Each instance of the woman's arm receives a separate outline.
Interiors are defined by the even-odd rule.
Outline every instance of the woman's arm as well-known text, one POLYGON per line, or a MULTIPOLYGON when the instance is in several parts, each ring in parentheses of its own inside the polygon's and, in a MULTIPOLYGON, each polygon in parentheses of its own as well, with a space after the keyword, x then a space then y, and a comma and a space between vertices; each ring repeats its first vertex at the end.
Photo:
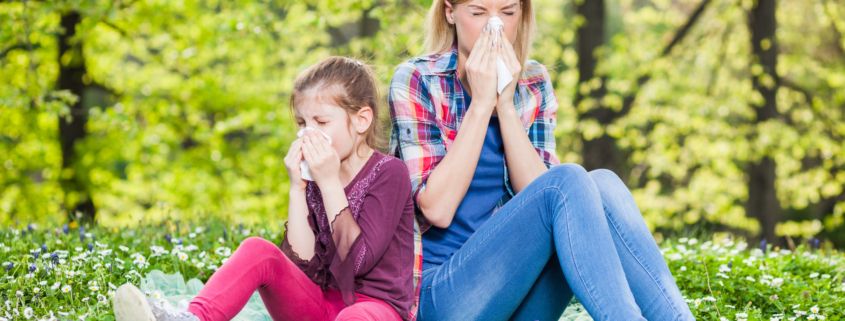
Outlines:
POLYGON ((429 175, 425 189, 420 192, 417 203, 425 218, 434 226, 445 228, 450 225, 458 207, 465 196, 475 171, 491 116, 496 104, 496 63, 499 44, 492 45, 490 33, 501 31, 497 28, 490 28, 488 32, 483 32, 475 44, 466 63, 466 69, 469 85, 475 95, 453 143, 450 149, 429 175))
MULTIPOLYGON (((513 102, 513 98, 518 79, 522 72, 522 66, 517 58, 510 42, 504 40, 502 54, 503 60, 514 76, 514 80, 504 89, 496 107, 499 118, 502 133, 508 172, 513 189, 516 194, 548 169, 547 165, 536 149, 525 129, 521 116, 517 112, 513 102)), ((538 121, 546 123, 545 117, 550 115, 553 119, 557 108, 556 98, 553 105, 545 102, 540 107, 542 111, 538 116, 538 121)), ((552 141, 547 143, 551 144, 551 150, 554 151, 554 140, 552 136, 552 141)), ((553 127, 542 129, 553 131, 553 127)))

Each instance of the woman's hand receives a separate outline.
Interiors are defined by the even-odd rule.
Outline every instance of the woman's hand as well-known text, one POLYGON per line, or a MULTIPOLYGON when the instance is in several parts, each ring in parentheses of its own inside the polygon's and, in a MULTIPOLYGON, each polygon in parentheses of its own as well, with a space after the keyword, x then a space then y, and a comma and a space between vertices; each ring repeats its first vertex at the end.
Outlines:
POLYGON ((302 148, 303 144, 302 139, 297 139, 292 143, 288 152, 284 159, 285 164, 289 178, 290 184, 290 191, 304 191, 306 188, 306 181, 300 177, 302 176, 300 165, 303 158, 302 148))
POLYGON ((516 87, 520 76, 522 72, 522 66, 517 57, 511 43, 506 37, 502 36, 501 47, 502 51, 500 56, 510 72, 513 78, 513 80, 504 88, 497 101, 496 108, 498 115, 514 109, 513 99, 516 87))
POLYGON ((335 184, 340 185, 339 178, 340 161, 336 151, 322 134, 315 130, 310 130, 302 137, 303 141, 302 151, 309 168, 312 177, 322 191, 327 184, 335 184))
POLYGON ((500 28, 486 28, 478 39, 474 45, 466 62, 467 79, 472 93, 472 99, 473 103, 478 102, 482 106, 493 108, 497 105, 497 75, 496 68, 498 49, 499 45, 497 40, 502 38, 500 28))

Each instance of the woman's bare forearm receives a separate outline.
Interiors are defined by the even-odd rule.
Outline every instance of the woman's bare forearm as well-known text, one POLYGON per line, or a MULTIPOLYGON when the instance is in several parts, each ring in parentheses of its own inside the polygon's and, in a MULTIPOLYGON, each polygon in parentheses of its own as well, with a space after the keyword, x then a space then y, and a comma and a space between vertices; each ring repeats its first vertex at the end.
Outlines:
POLYGON ((288 242, 293 250, 302 260, 310 260, 314 255, 315 236, 310 226, 307 221, 308 217, 308 210, 304 191, 297 191, 291 190, 290 195, 287 229, 287 234, 288 242))
POLYGON ((486 106, 481 106, 483 102, 473 100, 464 118, 453 144, 445 156, 436 166, 427 179, 426 187, 419 195, 418 205, 426 218, 432 225, 442 228, 449 227, 457 209, 466 194, 474 174, 483 145, 492 112, 492 109, 486 106))
POLYGON ((514 192, 517 193, 548 169, 543 160, 537 152, 526 133, 524 125, 515 108, 506 108, 498 109, 500 126, 502 134, 509 177, 514 192))

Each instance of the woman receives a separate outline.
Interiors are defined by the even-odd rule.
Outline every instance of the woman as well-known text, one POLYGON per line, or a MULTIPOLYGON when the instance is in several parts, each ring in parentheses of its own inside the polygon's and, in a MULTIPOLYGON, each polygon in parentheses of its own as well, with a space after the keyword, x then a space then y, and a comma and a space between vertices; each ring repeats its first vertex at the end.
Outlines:
POLYGON ((409 169, 417 215, 417 272, 415 284, 419 302, 417 316, 421 320, 557 320, 575 294, 595 320, 694 320, 646 226, 629 190, 615 174, 604 169, 587 172, 579 164, 558 164, 553 134, 557 101, 548 73, 542 65, 528 59, 535 23, 531 0, 435 0, 429 13, 426 45, 429 55, 412 59, 398 67, 390 84, 389 99, 392 122, 390 153, 403 160, 409 169), (498 94, 496 66, 500 58, 514 79, 498 94), (488 19, 498 17, 505 23, 503 28, 488 26, 488 19))

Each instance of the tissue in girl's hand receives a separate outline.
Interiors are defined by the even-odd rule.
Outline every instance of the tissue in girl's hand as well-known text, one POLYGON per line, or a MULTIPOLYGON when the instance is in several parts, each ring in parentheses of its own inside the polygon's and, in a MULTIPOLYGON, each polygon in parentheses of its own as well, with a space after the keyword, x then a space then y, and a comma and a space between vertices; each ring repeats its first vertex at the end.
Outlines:
MULTIPOLYGON (((310 171, 305 160, 303 159, 300 164, 301 174, 301 178, 306 180, 313 181, 310 171)), ((304 127, 306 128, 300 129, 297 133, 297 137, 300 137, 305 134, 306 131, 311 130, 316 130, 320 132, 328 141, 331 145, 332 141, 331 138, 323 132, 313 128, 309 127, 304 127)))
MULTIPOLYGON (((498 78, 497 88, 498 94, 501 94, 503 90, 513 79, 512 75, 502 59, 499 57, 497 60, 497 80, 498 78)), ((496 15, 488 20, 487 28, 500 28, 501 31, 504 25, 503 21, 496 15)), ((497 39, 498 41, 502 41, 501 39, 497 39)), ((499 54, 503 54, 501 51, 499 54)))

